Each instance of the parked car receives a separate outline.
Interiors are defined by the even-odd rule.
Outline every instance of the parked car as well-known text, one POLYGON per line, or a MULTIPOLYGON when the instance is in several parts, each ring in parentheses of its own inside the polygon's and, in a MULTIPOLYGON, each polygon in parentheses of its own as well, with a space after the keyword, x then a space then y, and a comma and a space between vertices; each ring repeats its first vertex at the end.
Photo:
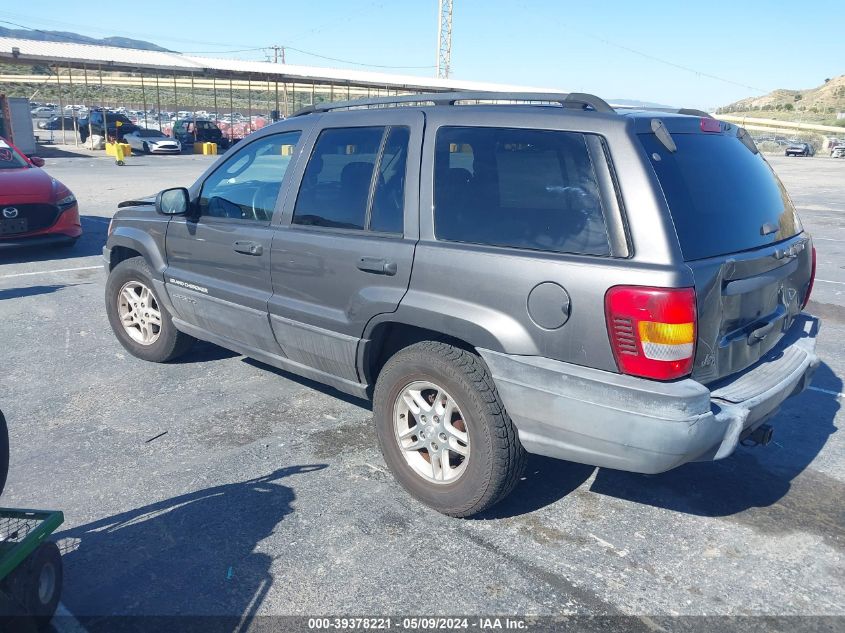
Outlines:
POLYGON ((203 119, 178 119, 173 123, 172 130, 172 136, 184 145, 193 145, 194 143, 211 142, 215 143, 222 147, 228 147, 228 142, 221 130, 215 122, 203 119))
POLYGON ((37 123, 39 129, 48 130, 61 130, 63 125, 66 131, 73 131, 77 128, 74 127, 75 122, 78 129, 78 120, 71 116, 55 116, 48 120, 37 123))
POLYGON ((87 140, 90 128, 90 134, 123 140, 125 135, 141 128, 133 123, 127 118, 125 114, 114 112, 104 111, 101 109, 94 109, 89 112, 89 116, 79 120, 79 129, 80 139, 83 143, 87 140), (106 121, 106 125, 104 127, 104 117, 106 121), (107 134, 103 132, 107 129, 107 134))
POLYGON ((63 184, 41 169, 44 164, 43 159, 36 157, 28 158, 9 142, 0 137, 0 250, 25 245, 73 245, 82 234, 82 230, 77 201, 72 192, 63 184))
POLYGON ((50 118, 58 114, 58 108, 50 106, 38 106, 38 107, 31 109, 31 116, 34 118, 50 118))
POLYGON ((811 145, 806 143, 790 143, 785 150, 785 156, 802 156, 806 157, 811 156, 815 153, 811 145))
POLYGON ((181 152, 181 145, 179 141, 164 134, 157 130, 145 129, 141 128, 133 132, 124 135, 124 139, 134 151, 145 153, 177 154, 181 152))
POLYGON ((831 149, 831 157, 836 158, 845 158, 845 145, 838 145, 831 149))
POLYGON ((107 316, 118 340, 134 356, 159 363, 180 357, 200 338, 372 401, 376 433, 385 460, 399 483, 421 501, 453 517, 482 512, 509 493, 519 479, 526 452, 633 472, 659 473, 694 460, 722 459, 740 443, 767 443, 771 437, 770 419, 784 400, 806 388, 819 361, 814 351, 818 320, 802 312, 813 288, 815 252, 785 190, 745 130, 705 115, 627 110, 620 114, 593 95, 543 95, 564 107, 533 104, 538 95, 454 93, 395 97, 404 107, 383 108, 377 100, 321 105, 254 133, 216 161, 190 188, 168 188, 151 199, 127 202, 116 212, 105 248, 107 316), (509 105, 456 105, 477 100, 507 99, 509 105))

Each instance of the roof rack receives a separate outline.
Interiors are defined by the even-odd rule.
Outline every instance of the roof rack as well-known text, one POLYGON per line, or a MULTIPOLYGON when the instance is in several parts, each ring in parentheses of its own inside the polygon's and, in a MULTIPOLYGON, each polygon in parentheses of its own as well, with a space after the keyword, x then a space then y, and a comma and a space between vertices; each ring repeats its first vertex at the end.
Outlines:
POLYGON ((562 107, 608 113, 616 112, 607 102, 594 95, 582 93, 545 93, 478 91, 457 91, 455 92, 410 94, 406 95, 335 102, 327 102, 304 107, 292 115, 293 117, 318 112, 325 112, 343 109, 365 109, 370 107, 421 104, 432 104, 436 106, 453 106, 460 102, 483 102, 497 101, 534 103, 539 105, 558 104, 562 107))
POLYGON ((710 114, 700 109, 682 108, 654 107, 629 105, 614 105, 612 108, 624 110, 639 110, 655 112, 674 113, 683 115, 696 116, 704 118, 715 118, 710 114))

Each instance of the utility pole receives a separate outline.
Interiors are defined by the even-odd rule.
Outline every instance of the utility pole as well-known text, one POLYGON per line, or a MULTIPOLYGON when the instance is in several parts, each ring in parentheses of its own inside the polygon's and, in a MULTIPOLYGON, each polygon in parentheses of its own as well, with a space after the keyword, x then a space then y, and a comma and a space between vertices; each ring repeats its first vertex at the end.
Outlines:
POLYGON ((452 36, 452 24, 453 0, 439 0, 438 15, 438 46, 436 70, 438 78, 444 78, 448 79, 450 75, 451 44, 452 36))
POLYGON ((286 63, 285 58, 285 47, 283 46, 275 45, 270 47, 274 52, 274 63, 279 63, 279 58, 281 57, 281 63, 284 64, 286 63), (280 53, 281 51, 281 55, 280 57, 280 53))

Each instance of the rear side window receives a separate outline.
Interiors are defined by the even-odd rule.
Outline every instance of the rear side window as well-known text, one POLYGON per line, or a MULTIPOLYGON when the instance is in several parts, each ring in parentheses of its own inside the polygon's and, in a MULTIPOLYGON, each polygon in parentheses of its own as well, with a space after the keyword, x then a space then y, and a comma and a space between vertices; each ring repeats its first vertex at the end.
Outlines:
POLYGON ((404 224, 404 203, 405 181, 410 128, 406 127, 392 127, 386 140, 383 154, 380 160, 378 174, 371 210, 370 229, 374 231, 390 233, 402 233, 404 224))
POLYGON ((373 174, 384 131, 382 127, 326 129, 320 134, 305 171, 294 211, 292 223, 325 227, 363 230, 366 222, 366 214, 373 174))
POLYGON ((754 154, 732 134, 673 134, 677 152, 668 152, 653 134, 641 134, 640 139, 649 156, 666 198, 685 260, 697 260, 756 248, 789 238, 802 231, 801 224, 783 185, 760 154, 754 154))
POLYGON ((442 240, 565 253, 608 255, 610 251, 598 185, 584 134, 543 130, 477 127, 443 127, 437 132, 434 184, 436 238, 442 240))

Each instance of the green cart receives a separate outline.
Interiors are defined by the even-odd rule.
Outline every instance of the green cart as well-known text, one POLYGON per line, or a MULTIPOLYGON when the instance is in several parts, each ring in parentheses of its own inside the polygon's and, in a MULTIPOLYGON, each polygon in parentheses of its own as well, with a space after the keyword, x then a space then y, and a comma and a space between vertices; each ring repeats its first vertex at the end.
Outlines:
MULTIPOLYGON (((64 521, 63 512, 0 508, 0 629, 4 629, 1 619, 5 617, 32 619, 37 626, 47 624, 54 614, 60 599, 62 583, 62 562, 59 548, 55 543, 46 540, 64 521)), ((0 410, 0 493, 4 487, 8 469, 9 449, 7 424, 0 410)))

